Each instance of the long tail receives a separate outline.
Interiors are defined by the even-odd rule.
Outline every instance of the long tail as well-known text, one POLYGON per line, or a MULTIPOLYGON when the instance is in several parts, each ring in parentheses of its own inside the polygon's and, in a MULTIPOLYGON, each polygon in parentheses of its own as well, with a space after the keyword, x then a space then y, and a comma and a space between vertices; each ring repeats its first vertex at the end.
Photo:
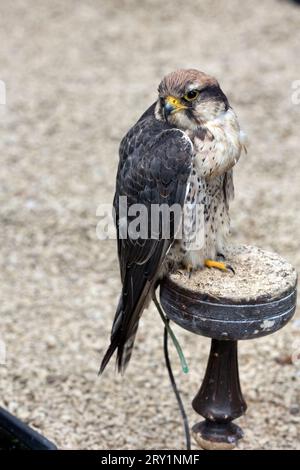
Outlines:
MULTIPOLYGON (((107 365, 110 360, 116 349, 118 349, 117 356, 117 366, 119 372, 124 373, 127 366, 130 360, 138 327, 139 322, 137 321, 135 325, 131 335, 123 345, 120 339, 121 336, 119 331, 112 335, 111 342, 102 360, 99 372, 99 374, 102 374, 107 365)), ((117 311, 116 315, 122 316, 123 312, 121 311, 117 311)))
MULTIPOLYGON (((117 348, 117 367, 119 372, 124 373, 126 367, 130 359, 139 322, 141 315, 151 299, 154 287, 161 268, 162 263, 170 243, 167 239, 158 242, 158 247, 152 251, 152 256, 148 255, 151 251, 147 248, 147 256, 142 263, 127 263, 126 269, 123 281, 122 291, 112 327, 111 338, 111 343, 105 354, 101 364, 99 373, 102 373, 117 348)), ((136 253, 134 259, 138 259, 136 253)))
POLYGON ((101 375, 115 351, 117 350, 117 367, 119 372, 124 373, 125 369, 129 362, 132 352, 140 318, 149 301, 152 283, 144 280, 142 272, 140 284, 136 280, 135 286, 125 291, 124 286, 116 312, 111 334, 111 342, 104 356, 100 368, 99 373, 101 375))

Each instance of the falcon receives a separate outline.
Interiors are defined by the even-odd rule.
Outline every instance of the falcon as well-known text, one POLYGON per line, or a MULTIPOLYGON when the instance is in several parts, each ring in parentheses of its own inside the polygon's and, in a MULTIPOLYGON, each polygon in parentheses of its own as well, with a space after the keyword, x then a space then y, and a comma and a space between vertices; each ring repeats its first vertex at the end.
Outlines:
POLYGON ((240 128, 236 115, 216 79, 195 69, 180 69, 165 76, 158 87, 158 98, 121 140, 114 201, 115 219, 122 290, 112 327, 110 343, 99 368, 102 373, 113 354, 117 350, 117 367, 119 372, 124 372, 131 356, 140 317, 143 311, 149 304, 160 281, 167 273, 180 267, 191 273, 206 266, 226 271, 230 268, 225 262, 226 243, 229 232, 229 204, 234 194, 232 170, 239 158, 245 143, 244 135, 240 128), (141 204, 150 211, 152 206, 166 204, 169 208, 175 204, 184 210, 180 223, 171 217, 169 236, 163 236, 163 220, 158 226, 158 232, 153 237, 148 226, 145 237, 131 235, 128 231, 124 237, 124 231, 133 218, 129 209, 134 204, 141 204), (128 210, 121 214, 119 200, 126 197, 128 210), (202 243, 198 246, 191 242, 201 230, 202 243), (176 236, 180 227, 183 228, 181 238, 176 236))

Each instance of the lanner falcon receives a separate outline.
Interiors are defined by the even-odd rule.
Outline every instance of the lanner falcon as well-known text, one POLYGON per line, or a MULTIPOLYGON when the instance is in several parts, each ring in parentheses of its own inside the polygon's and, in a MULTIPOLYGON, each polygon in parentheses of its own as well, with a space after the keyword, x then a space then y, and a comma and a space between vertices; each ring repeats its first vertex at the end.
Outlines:
POLYGON ((112 328, 110 345, 102 361, 100 374, 117 348, 117 369, 123 372, 130 358, 140 316, 149 303, 160 280, 168 271, 184 267, 189 272, 206 267, 228 270, 228 266, 217 258, 219 254, 224 254, 229 228, 229 203, 233 196, 232 168, 238 160, 244 145, 244 135, 241 130, 235 113, 215 78, 194 69, 181 69, 168 74, 161 82, 158 88, 158 99, 141 117, 121 141, 119 153, 120 157, 117 175, 114 202, 122 290, 112 328), (162 237, 162 224, 159 225, 159 232, 154 237, 147 228, 147 237, 120 236, 132 219, 128 209, 134 204, 143 204, 150 211, 152 205, 166 204, 171 207, 175 204, 188 208, 185 212, 180 225, 184 227, 182 238, 176 239, 179 224, 171 219, 171 229, 168 237, 162 237), (202 231, 203 243, 194 250, 190 243, 196 229, 202 231), (119 196, 127 197, 128 212, 120 216, 119 196), (196 225, 196 216, 201 221, 196 225))

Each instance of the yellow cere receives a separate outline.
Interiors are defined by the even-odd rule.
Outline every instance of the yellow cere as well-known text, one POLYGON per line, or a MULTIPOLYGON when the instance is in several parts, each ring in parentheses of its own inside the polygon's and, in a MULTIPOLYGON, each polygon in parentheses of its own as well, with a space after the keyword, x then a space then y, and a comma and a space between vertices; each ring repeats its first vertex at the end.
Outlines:
POLYGON ((182 109, 186 109, 188 107, 182 103, 179 99, 172 96, 167 96, 165 99, 166 102, 171 105, 174 109, 174 111, 182 109))

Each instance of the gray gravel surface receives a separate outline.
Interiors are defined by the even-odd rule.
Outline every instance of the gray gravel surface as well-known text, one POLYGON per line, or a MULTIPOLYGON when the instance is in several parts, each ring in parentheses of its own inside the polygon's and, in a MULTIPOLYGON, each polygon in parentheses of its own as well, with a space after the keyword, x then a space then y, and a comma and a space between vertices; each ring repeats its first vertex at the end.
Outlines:
MULTIPOLYGON (((115 242, 96 240, 97 206, 112 199, 119 141, 128 128, 155 99, 157 85, 164 74, 178 67, 195 67, 217 76, 250 139, 248 154, 241 159, 235 174, 236 196, 232 209, 233 243, 253 244, 278 253, 300 269, 300 229, 299 128, 300 106, 292 103, 292 81, 300 79, 300 8, 291 2, 282 0, 224 1, 170 0, 120 1, 16 0, 12 2, 1 0, 0 33, 0 77, 7 85, 7 107, 0 106, 0 301, 0 335, 7 348, 6 365, 0 365, 0 395, 2 404, 63 448, 159 449, 184 448, 182 425, 165 369, 162 352, 162 327, 160 319, 152 307, 143 316, 132 361, 125 378, 116 376, 112 364, 101 379, 97 375, 100 358, 105 349, 120 287, 115 242)), ((296 318, 285 329, 269 337, 240 344, 241 381, 248 406, 248 414, 239 421, 246 432, 240 449, 300 449, 300 365, 295 358, 300 349, 300 320, 296 318)), ((192 424, 198 419, 190 405, 204 372, 209 346, 208 340, 175 328, 191 369, 187 376, 181 373, 176 355, 172 353, 175 371, 192 424)))

